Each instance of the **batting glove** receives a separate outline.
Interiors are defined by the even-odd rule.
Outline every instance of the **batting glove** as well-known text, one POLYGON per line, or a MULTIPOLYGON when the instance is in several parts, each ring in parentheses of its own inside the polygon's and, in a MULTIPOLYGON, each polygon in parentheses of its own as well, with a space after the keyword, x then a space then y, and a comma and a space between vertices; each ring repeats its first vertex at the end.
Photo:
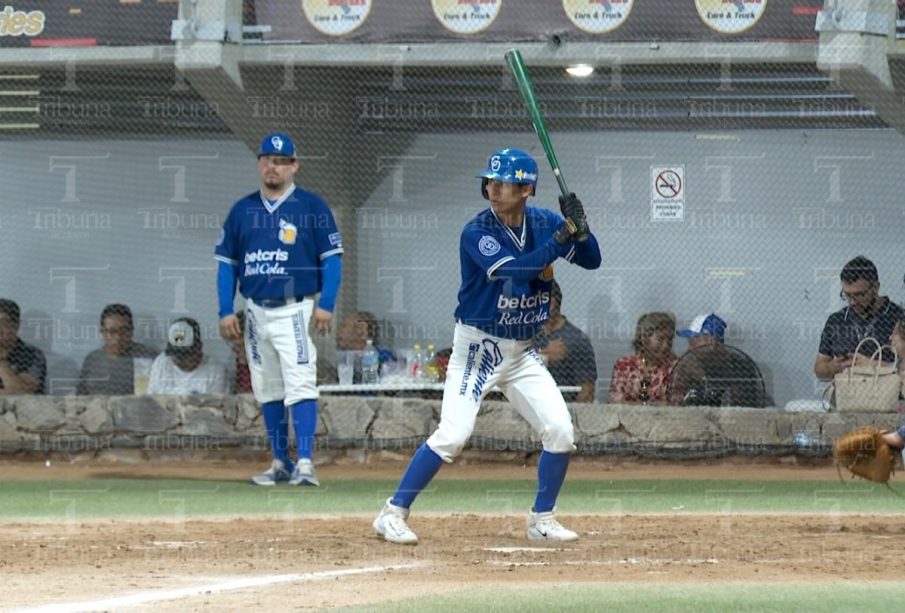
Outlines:
POLYGON ((587 239, 589 235, 589 229, 584 209, 582 204, 574 192, 559 197, 560 208, 563 215, 567 221, 567 226, 571 221, 572 227, 573 240, 582 241, 587 239))

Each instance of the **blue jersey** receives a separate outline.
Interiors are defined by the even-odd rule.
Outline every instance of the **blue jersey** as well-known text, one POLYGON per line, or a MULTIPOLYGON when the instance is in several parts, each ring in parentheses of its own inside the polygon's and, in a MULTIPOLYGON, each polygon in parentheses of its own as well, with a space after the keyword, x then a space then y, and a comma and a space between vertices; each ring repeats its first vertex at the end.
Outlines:
POLYGON ((343 252, 341 237, 331 210, 321 197, 294 185, 274 203, 268 202, 260 191, 244 197, 233 206, 225 222, 215 249, 215 259, 238 267, 239 290, 242 295, 253 300, 287 298, 313 295, 322 289, 322 275, 321 262, 326 258, 343 252))
MULTIPOLYGON (((548 269, 532 279, 520 282, 507 278, 495 278, 493 272, 520 255, 534 251, 548 241, 563 222, 562 217, 550 210, 526 206, 523 227, 513 229, 500 222, 491 209, 484 210, 464 227, 460 240, 461 284, 458 295, 458 306, 454 314, 457 320, 498 337, 520 340, 530 339, 549 317, 549 308, 552 286, 552 274, 548 269)), ((573 246, 564 257, 571 262, 576 253, 573 246)))

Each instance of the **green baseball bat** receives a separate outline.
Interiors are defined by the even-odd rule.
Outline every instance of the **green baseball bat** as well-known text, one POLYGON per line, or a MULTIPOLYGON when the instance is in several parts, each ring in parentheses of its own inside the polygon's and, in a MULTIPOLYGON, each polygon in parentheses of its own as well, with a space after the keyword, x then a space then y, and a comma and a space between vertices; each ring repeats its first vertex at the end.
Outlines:
MULTIPOLYGON (((510 49, 505 54, 505 58, 512 72, 532 120, 533 126, 544 150, 562 195, 568 196, 570 192, 564 178, 550 138, 544 117, 539 108, 533 85, 520 52, 516 49, 510 49)), ((576 229, 575 225, 571 220, 565 219, 573 233, 576 229)), ((588 238, 587 234, 582 234, 577 240, 584 240, 588 238)))

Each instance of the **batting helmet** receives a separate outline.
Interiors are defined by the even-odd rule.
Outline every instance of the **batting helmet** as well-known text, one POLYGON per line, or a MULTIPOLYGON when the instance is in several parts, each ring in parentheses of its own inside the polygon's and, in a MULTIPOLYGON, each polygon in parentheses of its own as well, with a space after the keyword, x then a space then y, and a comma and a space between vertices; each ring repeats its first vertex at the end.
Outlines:
POLYGON ((513 148, 506 148, 495 152, 489 157, 486 170, 477 176, 483 179, 481 185, 481 192, 484 198, 488 199, 486 187, 487 181, 491 179, 507 183, 530 184, 532 188, 531 196, 535 195, 536 189, 538 168, 535 160, 531 155, 521 150, 513 148))

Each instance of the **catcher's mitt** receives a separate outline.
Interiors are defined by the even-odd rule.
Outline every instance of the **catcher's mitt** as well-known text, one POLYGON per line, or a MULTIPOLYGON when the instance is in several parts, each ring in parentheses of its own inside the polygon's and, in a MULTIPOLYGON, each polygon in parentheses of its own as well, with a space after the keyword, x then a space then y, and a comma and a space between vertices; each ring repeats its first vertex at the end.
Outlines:
POLYGON ((833 455, 837 465, 837 471, 841 465, 851 472, 853 476, 858 476, 873 482, 886 484, 894 470, 894 453, 891 447, 882 438, 884 431, 873 426, 864 426, 855 429, 839 438, 834 445, 833 455))

